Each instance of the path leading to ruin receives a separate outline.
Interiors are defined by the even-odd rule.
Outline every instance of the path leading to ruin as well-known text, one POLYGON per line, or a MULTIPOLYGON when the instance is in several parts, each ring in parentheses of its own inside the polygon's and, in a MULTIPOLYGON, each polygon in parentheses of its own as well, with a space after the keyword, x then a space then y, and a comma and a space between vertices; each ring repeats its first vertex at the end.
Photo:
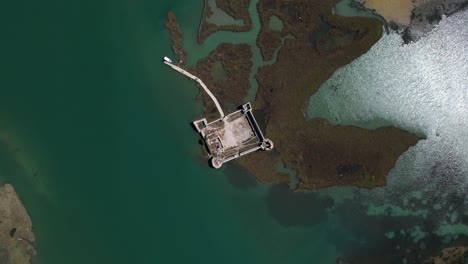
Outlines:
POLYGON ((203 82, 201 79, 185 70, 180 67, 173 64, 167 61, 164 61, 164 63, 180 73, 181 73, 193 80, 197 81, 198 83, 205 91, 208 94, 215 104, 218 111, 219 111, 221 118, 224 118, 225 115, 217 99, 203 82))

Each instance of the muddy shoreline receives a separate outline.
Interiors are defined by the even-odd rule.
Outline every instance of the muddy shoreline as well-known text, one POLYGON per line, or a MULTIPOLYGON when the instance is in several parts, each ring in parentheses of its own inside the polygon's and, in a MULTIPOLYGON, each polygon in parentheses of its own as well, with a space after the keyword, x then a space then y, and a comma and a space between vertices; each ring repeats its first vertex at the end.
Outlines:
POLYGON ((31 263, 32 260, 36 253, 34 246, 35 237, 32 231, 32 223, 30 218, 12 185, 6 184, 0 187, 0 214, 1 218, 0 223, 0 263, 31 263))
POLYGON ((382 16, 388 23, 389 28, 400 35, 405 43, 415 42, 426 35, 442 20, 443 16, 449 16, 455 13, 466 9, 468 5, 468 0, 431 0, 427 1, 417 0, 402 0, 389 2, 385 5, 381 4, 383 1, 375 0, 354 0, 356 7, 364 9, 367 8, 372 10, 377 14, 382 16))
POLYGON ((167 13, 167 21, 165 25, 167 30, 169 34, 169 36, 172 46, 173 52, 178 56, 178 60, 179 64, 184 65, 185 65, 187 56, 187 54, 183 47, 183 35, 181 31, 180 27, 177 21, 176 15, 172 12, 167 13))

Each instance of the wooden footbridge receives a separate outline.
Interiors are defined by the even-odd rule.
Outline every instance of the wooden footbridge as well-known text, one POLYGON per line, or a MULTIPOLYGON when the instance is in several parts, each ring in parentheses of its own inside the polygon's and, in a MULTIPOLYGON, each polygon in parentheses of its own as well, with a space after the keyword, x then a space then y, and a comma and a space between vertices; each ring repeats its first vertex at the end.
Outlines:
POLYGON ((218 101, 211 91, 208 88, 203 82, 201 79, 185 70, 182 68, 172 63, 172 61, 168 59, 166 60, 167 56, 164 60, 164 63, 180 73, 181 73, 191 79, 196 81, 204 90, 210 97, 213 101, 217 109, 220 114, 221 118, 224 118, 225 115, 218 101))

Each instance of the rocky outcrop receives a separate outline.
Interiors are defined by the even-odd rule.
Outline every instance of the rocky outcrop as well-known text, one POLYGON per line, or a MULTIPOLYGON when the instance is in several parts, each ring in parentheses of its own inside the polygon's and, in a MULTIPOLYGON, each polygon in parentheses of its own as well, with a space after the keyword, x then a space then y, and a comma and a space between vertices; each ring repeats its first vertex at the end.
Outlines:
POLYGON ((22 264, 31 263, 32 257, 36 255, 36 252, 33 245, 35 237, 32 231, 32 224, 29 216, 17 195, 14 189, 11 185, 7 184, 0 188, 0 263, 15 263, 22 264))

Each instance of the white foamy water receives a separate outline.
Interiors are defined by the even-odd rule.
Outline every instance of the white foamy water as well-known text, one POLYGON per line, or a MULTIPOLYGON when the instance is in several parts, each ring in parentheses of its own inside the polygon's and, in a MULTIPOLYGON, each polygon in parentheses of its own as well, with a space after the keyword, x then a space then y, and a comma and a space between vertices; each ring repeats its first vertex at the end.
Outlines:
POLYGON ((396 34, 386 35, 365 54, 350 64, 336 71, 333 75, 310 100, 307 113, 310 118, 323 117, 335 124, 349 124, 369 128, 374 128, 385 125, 393 125, 427 137, 401 156, 388 178, 386 187, 363 193, 371 197, 369 214, 388 214, 390 208, 391 214, 407 213, 409 209, 416 215, 437 219, 440 226, 457 223, 461 220, 455 216, 468 213, 468 202, 466 196, 468 189, 468 27, 468 11, 464 11, 443 19, 433 32, 418 42, 403 46, 400 36, 396 34))

